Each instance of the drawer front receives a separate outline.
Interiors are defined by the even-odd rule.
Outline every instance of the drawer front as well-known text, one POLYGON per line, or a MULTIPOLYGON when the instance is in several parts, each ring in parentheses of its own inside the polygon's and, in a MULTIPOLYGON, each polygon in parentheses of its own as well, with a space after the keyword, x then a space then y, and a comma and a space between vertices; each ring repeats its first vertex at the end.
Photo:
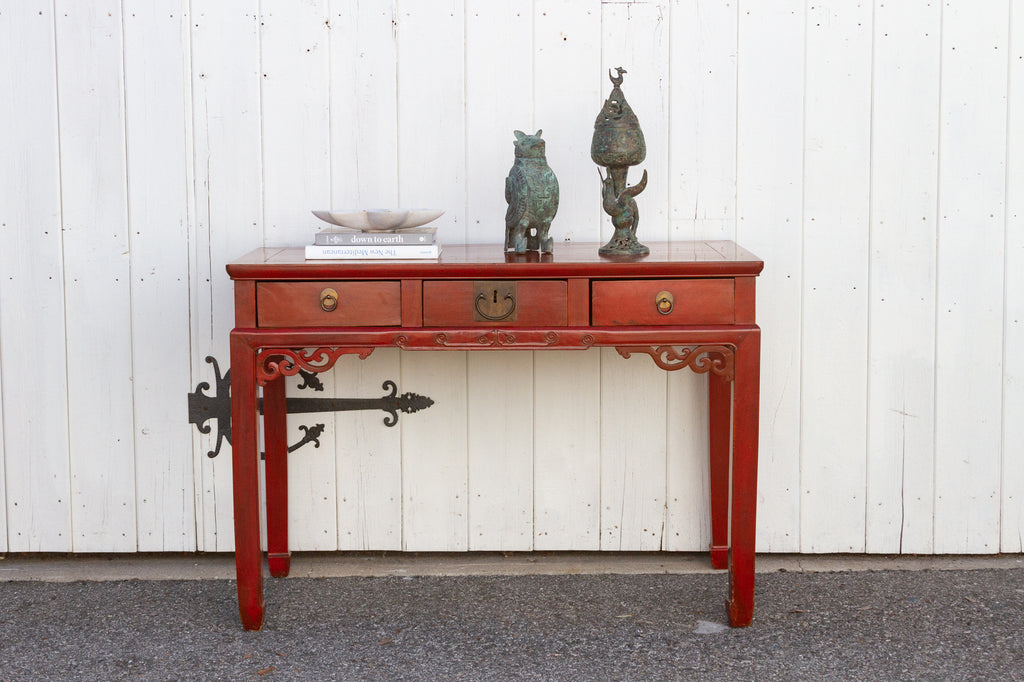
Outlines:
POLYGON ((513 327, 536 326, 567 326, 567 284, 565 280, 467 281, 423 281, 423 325, 428 326, 490 326, 513 327))
POLYGON ((260 327, 279 327, 398 326, 401 322, 401 284, 397 281, 350 282, 346 281, 317 281, 313 282, 270 282, 257 284, 257 322, 260 327))
POLYGON ((734 283, 732 279, 686 279, 682 280, 635 280, 593 281, 592 286, 592 324, 596 326, 635 325, 665 325, 730 324, 734 323, 734 283))

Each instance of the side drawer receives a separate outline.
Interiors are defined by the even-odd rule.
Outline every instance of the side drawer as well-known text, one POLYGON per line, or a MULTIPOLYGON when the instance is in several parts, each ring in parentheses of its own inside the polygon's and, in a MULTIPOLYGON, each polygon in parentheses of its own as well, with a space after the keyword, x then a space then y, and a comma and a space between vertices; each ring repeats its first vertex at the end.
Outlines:
POLYGON ((535 326, 567 326, 567 282, 563 280, 528 280, 506 281, 439 280, 423 282, 423 326, 495 326, 512 327, 535 326), (494 300, 487 304, 493 288, 494 300), (485 296, 482 302, 477 300, 481 295, 485 296), (480 311, 492 316, 485 318, 480 311))
POLYGON ((259 327, 284 327, 397 326, 401 324, 401 284, 397 281, 311 281, 307 282, 259 282, 256 287, 257 323, 259 327), (329 309, 333 296, 331 290, 336 293, 336 303, 332 310, 326 310, 321 304, 322 297, 327 296, 326 305, 329 309))
POLYGON ((730 278, 717 279, 637 280, 598 280, 592 282, 592 324, 596 326, 635 325, 665 325, 732 324, 735 318, 734 309, 734 281, 730 278), (670 304, 661 303, 668 310, 659 309, 659 295, 663 293, 669 294, 665 298, 670 304))

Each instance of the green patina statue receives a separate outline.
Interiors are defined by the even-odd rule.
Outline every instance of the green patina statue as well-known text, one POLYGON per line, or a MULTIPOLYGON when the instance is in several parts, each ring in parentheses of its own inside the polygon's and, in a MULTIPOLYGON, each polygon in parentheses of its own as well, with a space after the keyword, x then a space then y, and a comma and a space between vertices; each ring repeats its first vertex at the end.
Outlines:
POLYGON ((532 136, 516 130, 514 134, 515 159, 505 183, 505 198, 507 202, 505 250, 520 253, 530 251, 553 252, 553 239, 548 234, 551 223, 556 214, 559 201, 559 189, 556 176, 547 163, 545 153, 545 143, 540 129, 532 136))
POLYGON ((639 219, 635 198, 647 185, 647 174, 646 169, 639 183, 632 186, 626 186, 629 166, 641 163, 646 157, 645 140, 637 118, 621 91, 625 69, 617 67, 617 75, 609 74, 613 87, 595 122, 591 151, 592 161, 607 168, 607 176, 598 171, 602 181, 602 206, 612 219, 614 233, 610 241, 599 249, 601 255, 649 255, 649 248, 637 241, 636 232, 639 219))

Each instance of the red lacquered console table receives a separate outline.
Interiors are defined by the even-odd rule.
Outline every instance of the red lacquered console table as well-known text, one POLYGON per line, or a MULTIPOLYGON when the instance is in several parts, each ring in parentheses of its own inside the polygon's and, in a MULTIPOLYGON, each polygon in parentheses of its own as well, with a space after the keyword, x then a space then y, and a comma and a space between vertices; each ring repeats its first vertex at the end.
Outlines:
POLYGON ((732 626, 748 626, 753 613, 760 334, 755 322, 755 278, 764 266, 758 258, 730 241, 651 244, 648 257, 617 260, 598 256, 598 244, 556 244, 554 254, 506 254, 500 245, 446 245, 437 261, 305 261, 303 249, 259 249, 226 266, 235 286, 235 328, 231 333, 232 454, 236 560, 240 616, 245 629, 260 629, 264 614, 260 548, 257 424, 258 389, 263 386, 268 556, 271 575, 287 576, 290 560, 287 533, 287 456, 284 377, 304 370, 325 372, 342 355, 355 354, 364 359, 377 347, 397 347, 408 351, 584 349, 603 346, 614 347, 624 356, 645 352, 662 369, 709 373, 711 560, 715 568, 729 568, 729 615, 732 626))

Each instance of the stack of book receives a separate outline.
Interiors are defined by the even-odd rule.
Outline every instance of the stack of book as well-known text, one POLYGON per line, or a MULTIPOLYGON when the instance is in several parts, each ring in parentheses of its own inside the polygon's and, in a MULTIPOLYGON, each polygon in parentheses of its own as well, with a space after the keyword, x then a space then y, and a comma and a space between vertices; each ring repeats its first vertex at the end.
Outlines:
POLYGON ((314 244, 305 247, 305 256, 306 260, 324 259, 437 259, 440 253, 441 247, 436 238, 437 227, 421 227, 392 232, 378 232, 339 227, 324 230, 316 234, 314 244))

